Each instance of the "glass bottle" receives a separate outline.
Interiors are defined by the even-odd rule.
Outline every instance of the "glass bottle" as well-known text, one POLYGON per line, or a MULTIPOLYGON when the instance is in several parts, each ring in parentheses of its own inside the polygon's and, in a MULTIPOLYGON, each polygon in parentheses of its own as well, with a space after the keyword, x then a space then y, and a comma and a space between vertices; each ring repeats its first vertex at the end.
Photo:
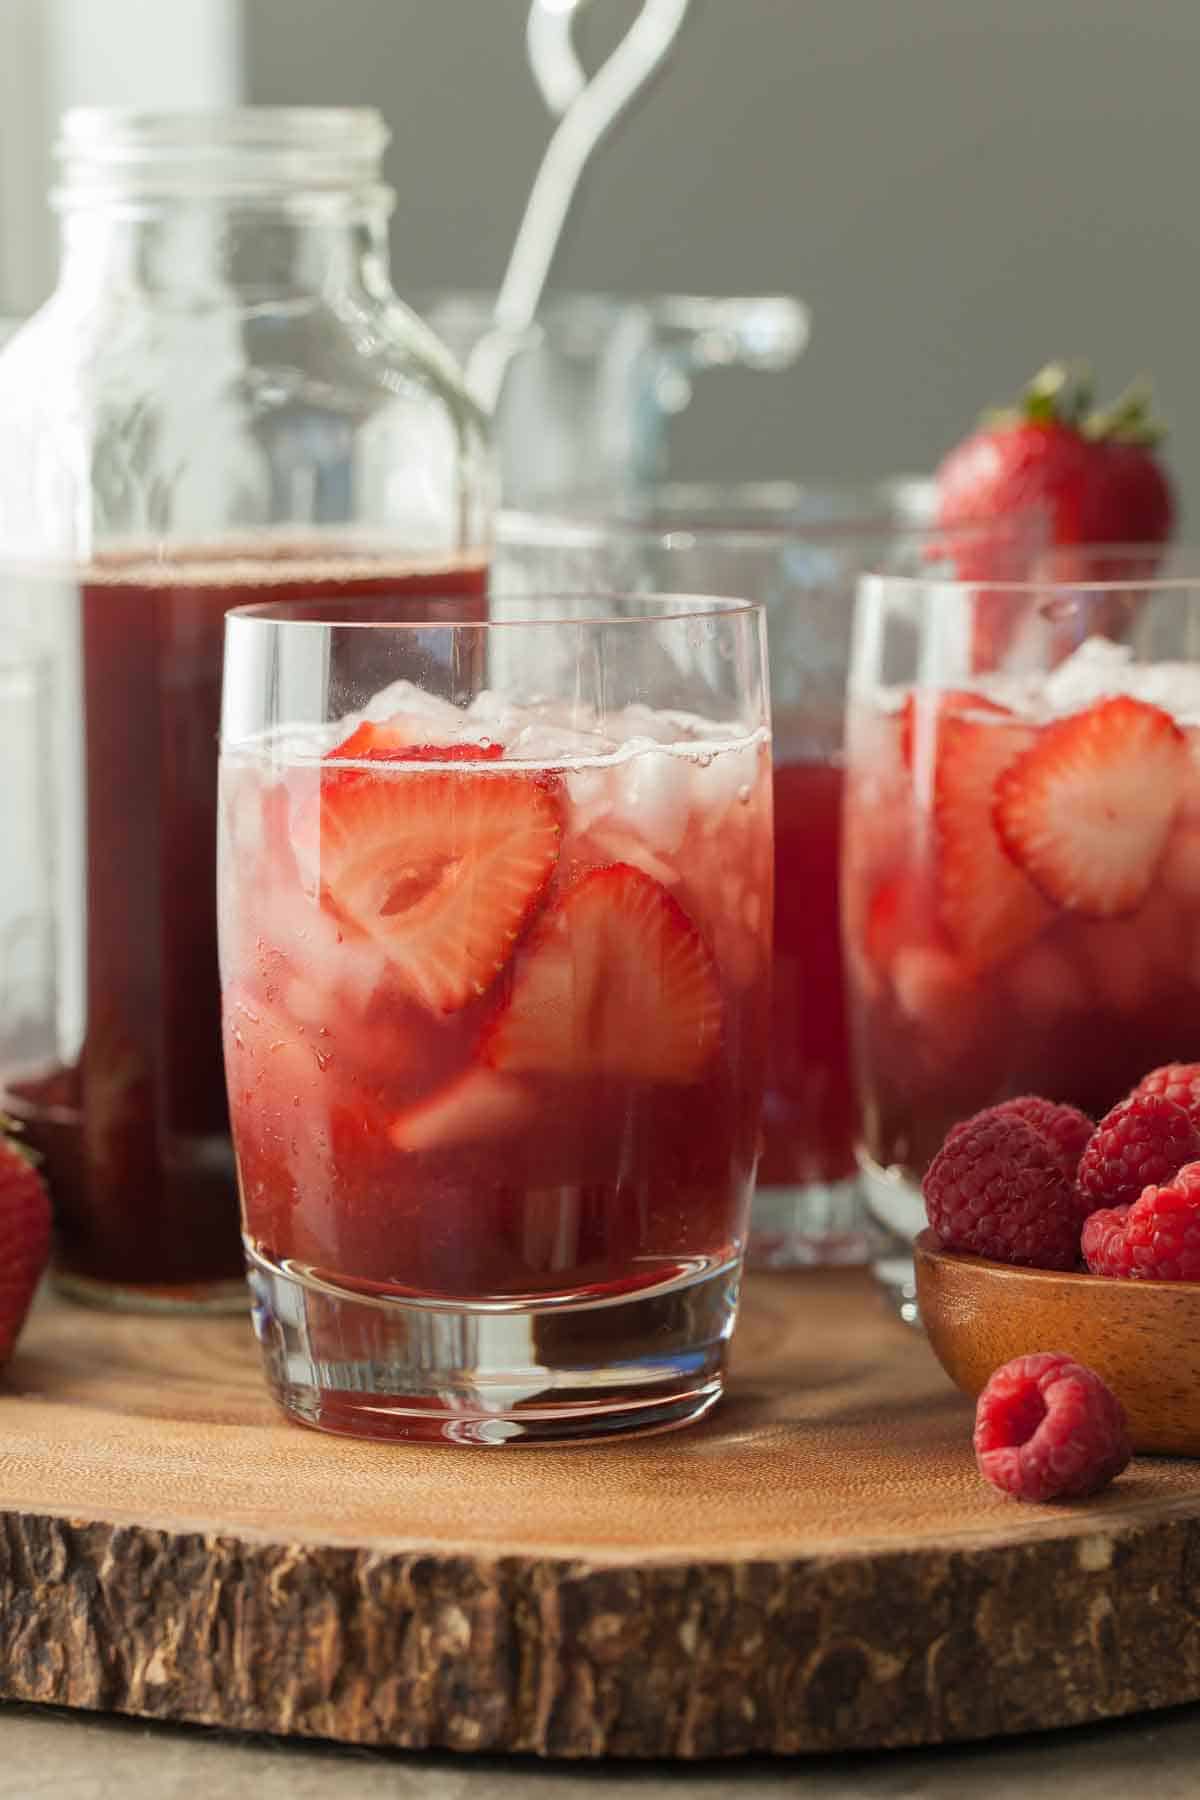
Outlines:
POLYGON ((389 282, 386 227, 392 196, 379 177, 387 131, 373 110, 267 109, 175 114, 87 109, 67 114, 60 144, 63 259, 56 293, 0 352, 0 595, 54 655, 58 704, 50 725, 58 787, 56 860, 61 941, 56 1055, 46 1063, 0 1070, 0 1099, 44 1156, 59 1222, 58 1282, 78 1296, 121 1306, 214 1306, 242 1300, 241 1251, 220 1050, 214 867, 216 764, 224 612, 250 599, 410 597, 436 619, 482 616, 494 481, 484 426, 439 340, 397 299, 389 282))

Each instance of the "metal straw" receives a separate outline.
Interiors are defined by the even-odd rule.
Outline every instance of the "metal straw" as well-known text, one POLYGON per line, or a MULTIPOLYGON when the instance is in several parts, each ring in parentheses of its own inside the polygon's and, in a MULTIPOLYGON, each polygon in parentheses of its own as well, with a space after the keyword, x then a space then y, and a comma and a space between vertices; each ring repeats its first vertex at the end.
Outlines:
POLYGON ((570 43, 570 27, 587 0, 533 0, 527 26, 527 46, 535 77, 548 105, 560 118, 535 177, 494 308, 492 329, 473 348, 466 365, 467 385, 487 411, 493 411, 517 340, 533 323, 569 207, 585 165, 599 141, 663 61, 683 22, 691 0, 646 0, 629 31, 591 79, 587 80, 570 43))

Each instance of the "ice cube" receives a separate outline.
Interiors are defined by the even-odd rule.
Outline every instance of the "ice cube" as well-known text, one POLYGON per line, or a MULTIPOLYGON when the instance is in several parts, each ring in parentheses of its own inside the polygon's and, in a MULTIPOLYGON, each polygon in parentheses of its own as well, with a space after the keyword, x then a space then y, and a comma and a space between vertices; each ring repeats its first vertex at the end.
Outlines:
POLYGON ((674 715, 658 711, 640 703, 632 703, 609 717, 608 728, 621 743, 634 739, 644 739, 665 744, 675 743, 687 735, 674 715))
POLYGON ((755 742, 732 748, 717 749, 694 758, 694 807, 703 814, 705 827, 712 830, 735 803, 744 804, 754 795, 759 771, 760 746, 755 742))
POLYGON ((611 811, 613 803, 613 786, 610 768, 582 766, 570 769, 565 778, 570 806, 570 828, 577 836, 587 833, 611 811))
POLYGON ((1131 673, 1129 690, 1138 698, 1167 710, 1179 723, 1200 723, 1200 665, 1180 662, 1163 662, 1137 666, 1131 673))
POLYGON ((558 725, 539 716, 522 726, 507 745, 509 757, 532 762, 552 764, 562 762, 585 761, 612 754, 617 747, 613 739, 594 731, 571 729, 558 725))
POLYGON ((1042 690, 1044 703, 1053 713, 1067 713, 1081 709, 1104 697, 1132 691, 1131 677, 1136 676, 1130 647, 1096 636, 1087 639, 1047 677, 1042 690))
POLYGON ((497 691, 485 689, 475 696, 466 709, 465 718, 471 729, 473 735, 477 733, 492 742, 508 746, 529 720, 528 710, 515 704, 509 695, 497 691))
POLYGON ((630 739, 625 746, 626 755, 612 768, 612 816, 659 853, 670 856, 677 850, 685 834, 693 802, 693 781, 695 773, 690 758, 662 748, 649 740, 630 739))
MULTIPOLYGON (((449 701, 405 679, 400 679, 375 693, 360 715, 354 715, 354 724, 363 719, 377 724, 398 715, 413 719, 450 735, 451 740, 461 735, 466 720, 463 710, 449 701)), ((350 725, 352 721, 348 718, 342 724, 350 725)))

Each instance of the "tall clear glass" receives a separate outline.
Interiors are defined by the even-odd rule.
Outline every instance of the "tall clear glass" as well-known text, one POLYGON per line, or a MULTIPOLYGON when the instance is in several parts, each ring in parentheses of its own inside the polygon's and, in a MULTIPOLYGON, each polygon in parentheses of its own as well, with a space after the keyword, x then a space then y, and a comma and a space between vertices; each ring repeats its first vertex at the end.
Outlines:
POLYGON ((482 602, 493 484, 483 428, 445 350, 391 292, 385 257, 390 193, 379 181, 386 130, 373 111, 252 109, 221 114, 82 111, 67 115, 60 144, 63 257, 58 291, 0 351, 0 594, 63 676, 45 722, 60 832, 54 851, 61 950, 55 1045, 46 1056, 0 1067, 1 1104, 22 1118, 46 1161, 59 1219, 57 1279, 76 1296, 129 1307, 244 1305, 235 1180, 221 1065, 215 906, 216 759, 224 614, 233 605, 278 594, 408 596, 425 617, 440 594, 453 617, 482 602))
POLYGON ((226 1064, 255 1321, 273 1391, 291 1417, 336 1433, 474 1443, 590 1437, 687 1423, 718 1399, 736 1299, 757 1149, 766 1042, 771 920, 771 783, 764 623, 759 608, 720 599, 581 597, 493 600, 488 623, 417 623, 395 604, 315 602, 239 609, 228 617, 221 761, 219 888, 226 1064))
POLYGON ((491 580, 493 591, 600 585, 623 589, 745 593, 764 606, 768 622, 774 731, 775 907, 771 1040, 760 1169, 747 1257, 752 1267, 865 1261, 877 1242, 860 1191, 854 1149, 857 1131, 839 931, 839 876, 845 691, 856 578, 872 560, 901 568, 986 551, 992 566, 1022 573, 1042 542, 1044 521, 1036 513, 987 534, 956 534, 953 544, 932 530, 932 485, 917 479, 899 479, 859 488, 772 483, 719 487, 663 486, 644 495, 636 515, 598 521, 501 514, 491 580))
MULTIPOLYGON (((1002 1099, 1037 1092, 1099 1117, 1154 1066, 1200 1054, 1200 584, 1152 576, 1159 551, 1072 550, 1068 578, 1007 585, 870 575, 862 583, 850 683, 843 888, 845 941, 861 1099, 860 1158, 870 1205, 897 1245, 878 1270, 900 1305, 914 1316, 907 1242, 924 1223, 920 1178, 952 1123, 1002 1099)), ((1069 565, 1055 553, 1045 563, 1053 572, 1069 565)))

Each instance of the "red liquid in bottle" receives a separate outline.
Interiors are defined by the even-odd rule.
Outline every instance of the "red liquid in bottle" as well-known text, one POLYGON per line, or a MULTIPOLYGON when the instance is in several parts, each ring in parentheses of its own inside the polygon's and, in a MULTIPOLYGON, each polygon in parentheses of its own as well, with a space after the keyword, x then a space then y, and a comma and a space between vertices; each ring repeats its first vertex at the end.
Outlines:
POLYGON ((482 618, 486 571, 481 562, 418 568, 362 558, 318 561, 282 553, 258 562, 231 555, 199 561, 105 563, 83 578, 80 603, 86 817, 86 1029, 80 1061, 45 1078, 10 1083, 8 1102, 45 1158, 59 1222, 59 1267, 68 1275, 122 1287, 194 1290, 241 1275, 242 1257, 221 1052, 215 887, 217 760, 224 616, 232 607, 278 599, 411 599, 420 617, 482 618))

